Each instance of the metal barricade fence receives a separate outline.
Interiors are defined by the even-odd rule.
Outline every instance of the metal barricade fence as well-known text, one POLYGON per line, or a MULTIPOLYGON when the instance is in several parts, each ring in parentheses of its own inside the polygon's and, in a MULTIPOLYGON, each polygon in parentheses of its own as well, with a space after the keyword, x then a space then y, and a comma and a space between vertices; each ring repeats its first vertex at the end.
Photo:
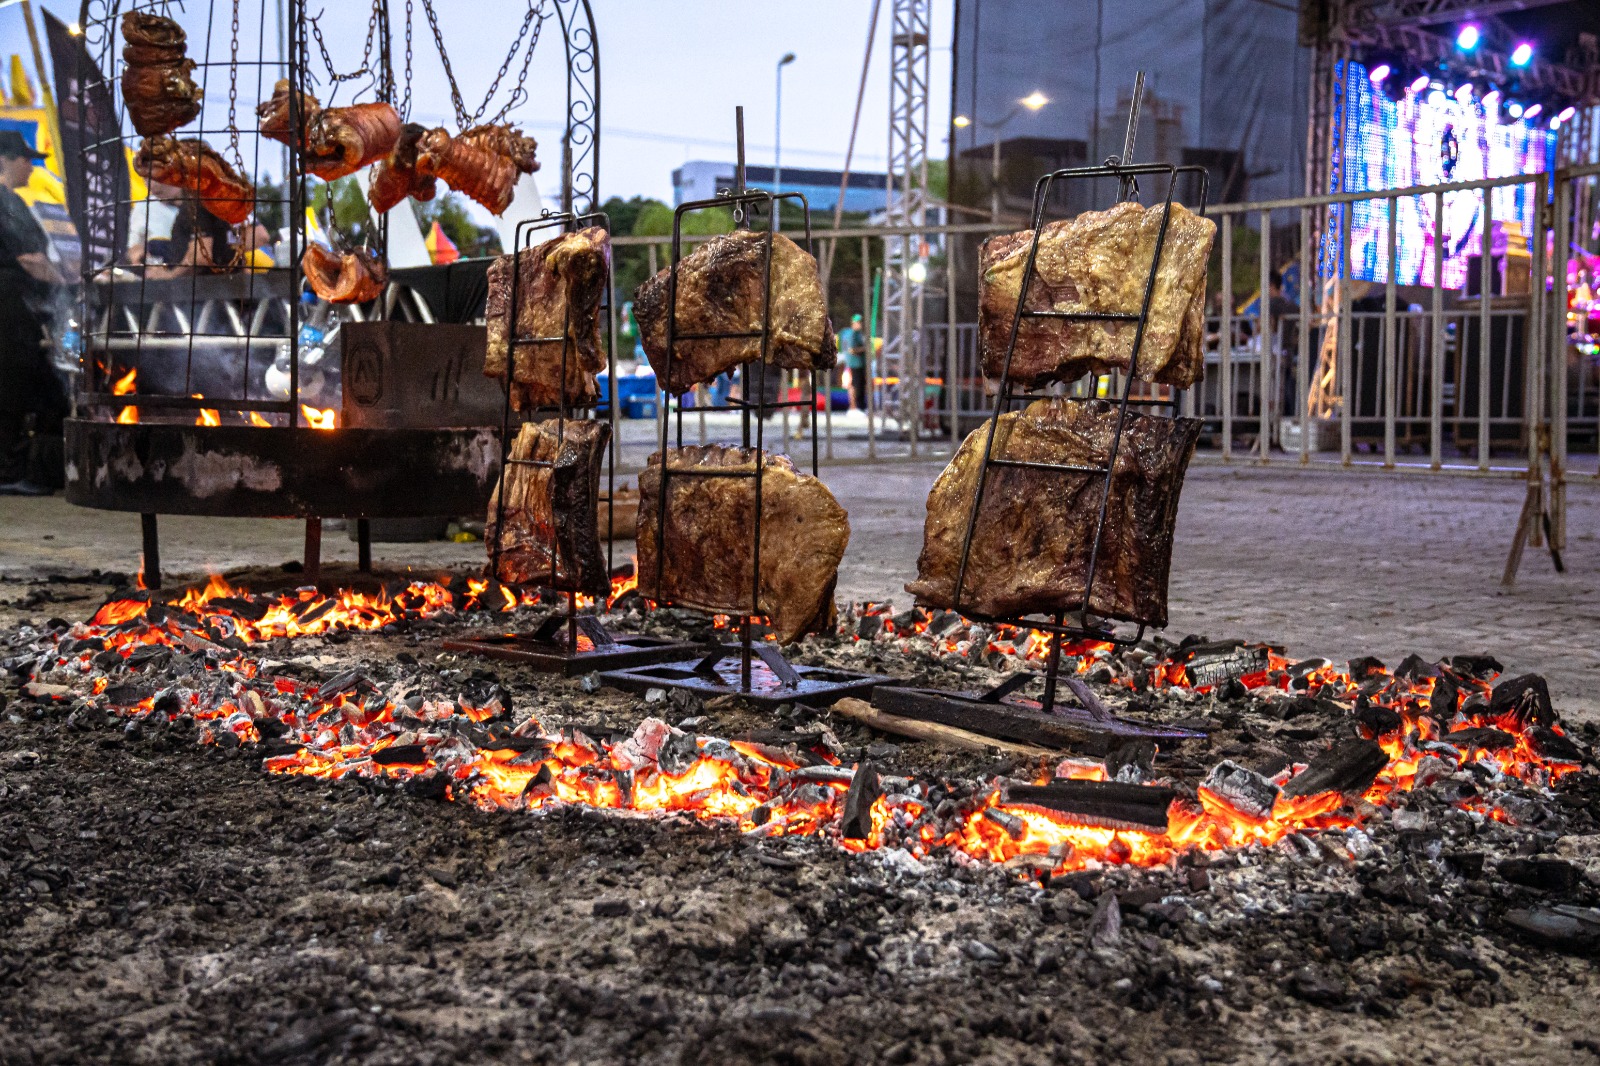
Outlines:
MULTIPOLYGON (((1181 410, 1206 421, 1200 456, 1223 462, 1409 470, 1451 474, 1525 476, 1546 439, 1559 483, 1571 444, 1592 450, 1600 433, 1600 361, 1568 338, 1568 256, 1573 240, 1594 251, 1594 186, 1600 165, 1555 172, 1412 188, 1213 206, 1207 212, 1219 225, 1210 287, 1215 303, 1206 318, 1206 378, 1183 395, 1181 410), (1299 306, 1276 303, 1266 295, 1280 269, 1317 280, 1300 288, 1299 306), (1235 249, 1254 242, 1253 262, 1236 262, 1235 249), (1514 247, 1519 226, 1527 252, 1514 247), (1586 216, 1574 222, 1575 202, 1586 216)), ((835 262, 835 251, 851 245, 860 279, 832 279, 835 310, 846 286, 875 339, 882 336, 883 313, 873 322, 875 268, 883 264, 885 242, 914 235, 933 250, 927 284, 930 318, 887 359, 876 346, 870 354, 871 402, 863 412, 848 402, 841 371, 818 407, 826 461, 838 463, 946 457, 989 408, 970 308, 975 275, 958 294, 957 277, 944 267, 953 244, 969 242, 957 268, 976 274, 970 247, 986 235, 1018 229, 1018 220, 994 223, 817 231, 814 235, 819 261, 835 262)), ((623 433, 624 463, 642 467, 652 434, 623 433)), ((664 237, 621 236, 617 247, 644 246, 654 268, 664 237)), ((707 439, 719 439, 715 417, 700 416, 707 439)), ((1083 396, 1095 385, 1081 383, 1072 391, 1083 396)))

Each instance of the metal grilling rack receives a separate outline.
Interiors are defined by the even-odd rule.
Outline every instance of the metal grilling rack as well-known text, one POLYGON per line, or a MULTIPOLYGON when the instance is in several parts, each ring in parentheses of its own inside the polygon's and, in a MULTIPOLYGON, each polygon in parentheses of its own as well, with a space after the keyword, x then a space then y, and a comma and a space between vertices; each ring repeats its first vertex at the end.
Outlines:
MULTIPOLYGON (((635 635, 613 635, 595 613, 579 613, 576 591, 564 590, 565 606, 552 612, 532 631, 446 641, 444 648, 520 662, 539 670, 572 676, 607 667, 618 668, 691 654, 694 645, 635 635)), ((561 333, 557 336, 523 337, 518 332, 522 302, 521 269, 522 253, 535 247, 534 236, 556 228, 563 234, 594 224, 610 232, 609 215, 599 211, 581 214, 545 211, 538 219, 522 221, 516 228, 511 264, 511 291, 506 318, 507 362, 500 437, 501 483, 496 498, 496 531, 490 549, 490 575, 498 581, 504 545, 506 500, 512 466, 554 468, 552 461, 510 458, 514 427, 511 397, 519 349, 545 344, 561 344, 559 405, 524 409, 519 423, 553 415, 558 419, 557 438, 563 440, 567 419, 580 411, 595 419, 601 402, 569 403, 567 369, 574 352, 570 326, 571 304, 566 302, 561 333)), ((616 441, 614 436, 617 396, 612 274, 608 264, 604 301, 600 310, 608 326, 605 333, 608 393, 604 402, 613 428, 613 439, 607 449, 606 554, 608 576, 613 570, 613 548, 616 441)), ((557 595, 559 545, 552 527, 549 547, 550 571, 547 589, 557 595)))
MULTIPOLYGON (((801 192, 777 193, 746 188, 743 109, 736 108, 737 161, 734 187, 715 198, 683 203, 675 209, 668 280, 668 309, 660 445, 661 460, 656 531, 656 590, 663 591, 666 563, 665 536, 672 478, 729 478, 754 480, 750 609, 737 616, 738 644, 713 644, 700 659, 608 673, 604 678, 620 687, 638 690, 656 687, 689 689, 703 695, 732 694, 774 705, 787 702, 829 703, 847 694, 864 692, 885 678, 788 662, 777 645, 766 641, 752 617, 760 613, 762 505, 766 416, 777 410, 815 406, 817 394, 816 368, 807 368, 808 388, 801 399, 768 401, 766 387, 771 340, 772 245, 780 224, 779 207, 784 200, 798 204, 804 217, 805 249, 812 248, 809 203, 801 192), (682 224, 686 214, 718 207, 733 208, 736 227, 749 229, 752 215, 766 218, 762 251, 763 309, 760 329, 748 331, 679 332, 677 325, 679 265, 682 259, 682 224), (696 411, 740 413, 742 447, 755 450, 754 471, 673 469, 669 449, 674 424, 677 449, 683 448, 683 404, 680 396, 675 405, 668 391, 679 341, 756 340, 760 341, 760 356, 742 365, 741 378, 746 393, 754 380, 755 400, 743 395, 723 405, 696 407, 696 411)), ((818 421, 813 412, 810 422, 810 464, 813 478, 819 473, 818 421)), ((658 600, 657 607, 673 606, 658 600)))
POLYGON ((1134 637, 1120 636, 1108 625, 1091 618, 1090 609, 1104 535, 1114 473, 1130 406, 1177 408, 1177 397, 1165 400, 1133 399, 1132 390, 1168 229, 1178 174, 1191 173, 1200 179, 1199 215, 1204 215, 1208 188, 1205 168, 1167 164, 1123 164, 1132 154, 1143 84, 1142 72, 1136 83, 1123 156, 1096 167, 1068 168, 1045 174, 1036 181, 1031 218, 1032 235, 994 406, 989 418, 978 482, 968 517, 956 582, 953 609, 971 619, 1051 634, 1041 701, 1009 698, 1033 681, 1032 672, 1019 672, 986 693, 972 694, 897 686, 877 689, 873 704, 891 713, 971 727, 1013 739, 1103 749, 1119 740, 1138 737, 1180 739, 1199 735, 1186 730, 1154 728, 1116 718, 1082 679, 1060 676, 1061 649, 1063 641, 1095 641, 1126 647, 1142 641, 1147 627, 1142 621, 1134 637), (1032 469, 1050 474, 1085 475, 1104 479, 1085 576, 1083 601, 1056 612, 1050 622, 1016 616, 994 619, 964 609, 963 598, 968 564, 991 468, 1032 469), (994 457, 993 446, 1001 417, 1016 403, 1052 398, 1042 393, 1015 393, 1010 371, 1021 325, 1024 318, 1090 322, 1133 322, 1134 336, 1120 392, 1116 427, 1104 466, 1034 462, 994 457), (1165 176, 1162 216, 1138 311, 1076 312, 1025 309, 1026 299, 1036 275, 1037 255, 1051 189, 1057 181, 1116 179, 1124 202, 1138 196, 1138 177, 1165 176), (1078 705, 1057 705, 1057 691, 1064 682, 1078 705))

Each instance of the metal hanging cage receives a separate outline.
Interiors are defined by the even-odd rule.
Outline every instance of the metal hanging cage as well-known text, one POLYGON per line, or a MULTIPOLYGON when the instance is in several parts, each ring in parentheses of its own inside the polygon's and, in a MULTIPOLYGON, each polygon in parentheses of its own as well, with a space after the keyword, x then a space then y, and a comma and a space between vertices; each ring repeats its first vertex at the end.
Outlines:
MULTIPOLYGON (((157 514, 305 518, 307 571, 317 572, 322 517, 346 517, 359 522, 363 569, 370 565, 368 519, 481 514, 497 475, 499 446, 494 420, 420 428, 365 425, 326 432, 303 375, 301 255, 307 246, 308 171, 298 147, 267 143, 256 127, 254 105, 269 98, 277 77, 287 78, 293 101, 301 91, 334 95, 349 81, 367 98, 397 104, 389 0, 374 0, 361 66, 354 75, 336 75, 304 0, 206 0, 203 9, 159 0, 85 0, 79 12, 86 57, 70 98, 81 127, 87 232, 83 234, 83 362, 74 416, 66 425, 67 498, 77 505, 142 514, 145 582, 160 582, 157 514), (170 16, 185 28, 193 79, 207 97, 197 119, 171 136, 202 139, 250 183, 250 217, 282 222, 288 254, 284 263, 166 278, 129 260, 129 230, 148 232, 152 199, 132 200, 127 174, 140 145, 121 95, 121 18, 130 11, 170 16), (272 190, 258 184, 263 162, 280 160, 284 181, 272 190), (265 384, 266 370, 286 363, 288 386, 275 395, 265 384), (329 71, 321 86, 310 59, 313 46, 329 71)), ((589 0, 541 0, 538 19, 555 18, 563 33, 567 86, 561 169, 563 206, 592 211, 598 194, 600 89, 598 42, 589 0)), ((391 283, 380 297, 351 315, 356 320, 382 320, 394 305, 397 285, 391 283)), ((369 247, 383 248, 387 227, 381 220, 366 237, 369 247)), ((411 5, 407 3, 405 61, 409 83, 411 5)), ((237 256, 248 254, 246 238, 234 242, 237 256)))

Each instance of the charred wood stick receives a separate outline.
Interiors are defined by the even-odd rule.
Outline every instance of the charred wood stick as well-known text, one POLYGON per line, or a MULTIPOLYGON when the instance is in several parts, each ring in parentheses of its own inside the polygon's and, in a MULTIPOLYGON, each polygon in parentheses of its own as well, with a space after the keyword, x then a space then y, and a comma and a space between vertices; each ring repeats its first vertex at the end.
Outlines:
POLYGON ((1053 818, 1079 825, 1158 832, 1165 832, 1168 827, 1168 809, 1176 794, 1173 789, 1114 782, 1066 780, 1043 785, 1010 785, 1003 792, 1002 803, 1042 811, 1053 818))
POLYGON ((1294 798, 1329 792, 1358 795, 1365 792, 1388 763, 1388 756, 1377 742, 1368 740, 1354 740, 1336 745, 1313 759, 1306 769, 1289 781, 1282 793, 1285 797, 1294 798))
POLYGON ((881 792, 881 778, 872 763, 864 762, 857 767, 845 798, 842 815, 841 834, 844 839, 866 841, 872 827, 871 809, 881 792))
POLYGON ((832 705, 831 711, 883 732, 963 750, 980 751, 997 750, 1016 755, 1059 757, 1060 753, 1047 748, 997 739, 955 727, 886 713, 859 699, 845 698, 832 705))

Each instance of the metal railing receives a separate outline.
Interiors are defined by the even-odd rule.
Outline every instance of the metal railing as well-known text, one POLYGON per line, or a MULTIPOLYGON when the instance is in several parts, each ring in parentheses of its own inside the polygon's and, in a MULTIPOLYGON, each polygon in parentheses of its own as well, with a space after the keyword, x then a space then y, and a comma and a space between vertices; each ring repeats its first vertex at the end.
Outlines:
MULTIPOLYGON (((1235 240, 1248 231, 1256 246, 1241 300, 1224 300, 1207 319, 1206 379, 1181 398, 1182 411, 1206 420, 1201 452, 1224 461, 1523 477, 1537 456, 1543 426, 1559 472, 1572 446, 1593 449, 1600 434, 1600 362, 1569 342, 1566 316, 1568 245, 1589 235, 1594 219, 1573 220, 1575 202, 1589 216, 1599 164, 1554 172, 1408 188, 1212 206, 1207 213, 1220 225, 1213 260, 1214 291, 1235 294, 1235 240), (1292 266, 1315 284, 1301 287, 1301 307, 1279 306, 1262 297, 1280 269, 1292 266), (1430 221, 1421 252, 1401 246, 1401 212, 1430 221), (1527 254, 1505 256, 1508 228, 1496 218, 1516 207, 1527 254), (1352 249, 1356 213, 1366 215, 1366 246, 1352 249), (1359 269, 1352 269, 1352 250, 1363 252, 1359 269)), ((823 411, 824 458, 834 462, 944 456, 989 407, 978 363, 976 324, 957 320, 956 278, 936 265, 929 278, 930 292, 946 296, 945 321, 927 321, 894 361, 874 360, 870 410, 844 415, 823 411)), ((813 234, 820 261, 834 261, 829 246, 859 241, 862 313, 872 309, 872 264, 882 262, 884 242, 912 236, 947 250, 952 240, 1015 230, 1020 222, 827 230, 813 234)), ((618 247, 647 246, 654 255, 665 237, 616 238, 618 247)), ((836 305, 843 281, 830 289, 836 305)))

